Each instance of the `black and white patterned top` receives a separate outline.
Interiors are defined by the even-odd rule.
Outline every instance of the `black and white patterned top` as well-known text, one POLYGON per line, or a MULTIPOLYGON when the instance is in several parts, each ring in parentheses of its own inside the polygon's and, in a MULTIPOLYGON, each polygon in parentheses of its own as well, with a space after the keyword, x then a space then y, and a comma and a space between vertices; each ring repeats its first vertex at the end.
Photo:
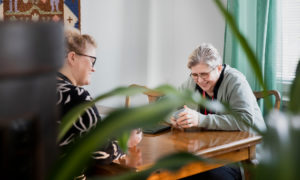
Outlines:
MULTIPOLYGON (((62 117, 70 110, 80 104, 92 100, 90 94, 84 88, 73 85, 67 77, 60 73, 57 73, 57 105, 60 106, 60 117, 62 117)), ((61 147, 65 147, 70 143, 74 142, 75 138, 79 137, 83 135, 97 125, 101 125, 101 118, 97 109, 95 105, 85 110, 87 111, 77 120, 63 138, 59 145, 61 147)), ((104 164, 108 164, 123 155, 123 154, 118 145, 116 141, 109 141, 108 139, 108 143, 98 151, 93 153, 92 157, 97 160, 97 163, 104 164)))

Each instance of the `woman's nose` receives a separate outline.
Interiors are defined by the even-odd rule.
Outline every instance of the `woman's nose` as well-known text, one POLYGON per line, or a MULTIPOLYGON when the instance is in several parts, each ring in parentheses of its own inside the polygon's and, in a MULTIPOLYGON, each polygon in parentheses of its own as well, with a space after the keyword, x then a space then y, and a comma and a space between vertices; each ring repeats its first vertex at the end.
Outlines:
POLYGON ((203 80, 199 75, 196 80, 198 81, 196 82, 202 82, 203 80))

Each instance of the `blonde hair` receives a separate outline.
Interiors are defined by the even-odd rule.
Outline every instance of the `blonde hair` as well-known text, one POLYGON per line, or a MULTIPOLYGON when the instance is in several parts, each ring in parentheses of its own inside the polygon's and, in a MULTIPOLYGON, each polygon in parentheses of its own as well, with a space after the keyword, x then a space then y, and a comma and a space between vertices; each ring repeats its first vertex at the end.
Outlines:
POLYGON ((194 50, 191 54, 188 59, 188 63, 187 65, 189 69, 194 66, 200 63, 203 63, 208 65, 213 68, 214 67, 221 64, 221 58, 217 49, 212 46, 211 44, 203 43, 194 50))
POLYGON ((66 42, 65 51, 66 54, 72 51, 83 54, 86 50, 88 44, 96 48, 97 48, 97 45, 94 39, 94 38, 89 35, 85 34, 81 34, 77 29, 70 27, 66 27, 64 32, 65 38, 65 44, 66 42))

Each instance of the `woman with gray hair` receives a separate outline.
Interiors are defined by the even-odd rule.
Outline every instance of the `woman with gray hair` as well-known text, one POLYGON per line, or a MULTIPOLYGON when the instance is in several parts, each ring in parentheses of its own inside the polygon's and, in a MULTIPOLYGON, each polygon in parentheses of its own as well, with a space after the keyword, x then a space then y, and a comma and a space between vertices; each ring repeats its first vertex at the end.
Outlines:
MULTIPOLYGON (((242 73, 226 64, 222 65, 221 58, 217 50, 210 44, 202 44, 194 50, 188 60, 188 67, 191 71, 190 76, 181 86, 180 89, 189 89, 199 94, 204 98, 211 100, 217 100, 221 102, 228 103, 234 112, 243 120, 252 126, 263 130, 266 128, 265 123, 255 97, 245 77, 242 73)), ((171 117, 171 122, 174 127, 179 128, 185 128, 198 127, 213 130, 235 130, 246 131, 251 128, 241 121, 237 119, 231 114, 224 114, 207 110, 207 109, 196 104, 187 104, 182 111, 176 117, 171 117)), ((195 176, 205 179, 241 179, 241 174, 238 167, 234 167, 224 166, 195 176)))
MULTIPOLYGON (((228 103, 234 112, 242 119, 251 125, 262 130, 266 128, 265 123, 255 97, 245 77, 242 73, 226 64, 222 65, 220 56, 217 50, 210 44, 202 44, 194 50, 190 56, 188 62, 188 67, 191 71, 190 76, 181 86, 180 89, 189 89, 198 93, 204 98, 211 100, 217 100, 221 102, 228 103)), ((171 121, 173 126, 182 128, 199 127, 207 129, 222 130, 234 130, 247 131, 250 127, 243 122, 240 121, 230 114, 220 114, 222 113, 208 111, 205 107, 198 106, 197 104, 189 104, 184 106, 184 111, 180 113, 178 118, 171 117, 171 121)))

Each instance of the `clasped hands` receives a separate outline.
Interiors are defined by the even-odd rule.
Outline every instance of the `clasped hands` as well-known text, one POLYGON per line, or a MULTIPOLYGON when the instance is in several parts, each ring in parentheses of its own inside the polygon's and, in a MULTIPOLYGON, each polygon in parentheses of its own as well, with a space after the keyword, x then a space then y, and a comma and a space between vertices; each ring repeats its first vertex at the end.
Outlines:
POLYGON ((189 108, 185 105, 184 106, 184 110, 177 115, 176 116, 178 117, 171 116, 170 120, 173 127, 176 128, 183 129, 181 128, 186 128, 197 127, 198 125, 198 112, 189 108))

